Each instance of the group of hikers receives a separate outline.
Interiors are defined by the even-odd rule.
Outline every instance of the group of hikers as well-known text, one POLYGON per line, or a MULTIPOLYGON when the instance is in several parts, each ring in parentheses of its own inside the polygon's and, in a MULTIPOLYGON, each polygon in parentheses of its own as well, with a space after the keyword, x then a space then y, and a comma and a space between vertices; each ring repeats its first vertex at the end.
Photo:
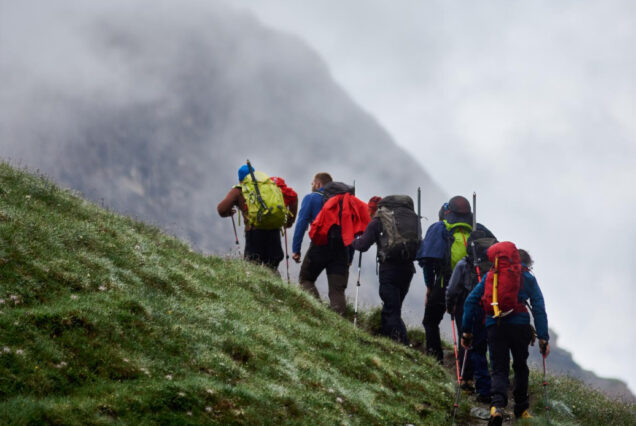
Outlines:
POLYGON ((475 221, 474 206, 464 196, 455 196, 441 206, 437 221, 428 227, 423 239, 419 212, 415 212, 413 199, 406 195, 373 196, 366 204, 355 196, 355 188, 342 182, 334 182, 329 173, 317 173, 311 183, 311 192, 303 198, 298 211, 298 194, 279 177, 271 177, 254 169, 249 162, 238 169, 238 182, 216 208, 221 217, 232 217, 239 209, 245 221, 244 258, 276 270, 285 256, 281 243, 281 229, 287 247, 287 230, 296 223, 293 235, 291 259, 301 263, 301 245, 308 226, 311 242, 300 267, 299 285, 320 300, 315 281, 326 270, 330 307, 343 316, 346 310, 345 292, 355 251, 364 252, 376 244, 379 267, 379 295, 382 301, 381 334, 408 346, 410 342, 401 315, 402 305, 416 271, 414 261, 422 268, 426 290, 423 324, 426 335, 426 352, 443 364, 440 324, 446 312, 450 314, 455 342, 455 359, 459 389, 476 393, 478 402, 490 404, 490 425, 502 425, 508 400, 510 356, 514 373, 514 414, 516 418, 529 418, 528 367, 529 346, 539 339, 539 349, 545 360, 550 351, 547 317, 542 293, 532 271, 533 261, 528 252, 507 241, 500 242, 489 229, 475 221), (459 349, 455 337, 455 327, 461 338, 459 349))

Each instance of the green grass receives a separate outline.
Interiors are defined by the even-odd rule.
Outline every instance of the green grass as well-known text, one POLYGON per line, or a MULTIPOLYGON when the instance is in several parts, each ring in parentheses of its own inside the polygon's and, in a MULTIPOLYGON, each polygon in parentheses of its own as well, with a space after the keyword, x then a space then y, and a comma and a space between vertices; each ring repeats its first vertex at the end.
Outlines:
MULTIPOLYGON (((380 325, 377 311, 361 314, 359 330, 303 292, 263 268, 237 260, 195 254, 190 247, 152 227, 106 211, 38 177, 0 163, 0 424, 408 424, 447 424, 454 396, 453 379, 447 372, 421 353, 370 334, 380 325)), ((616 425, 629 414, 634 424, 633 407, 608 402, 599 413, 600 395, 570 382, 553 386, 556 393, 560 387, 576 389, 560 398, 574 414, 554 412, 556 420, 595 425, 599 420, 616 425), (572 403, 585 397, 587 404, 572 403)), ((462 403, 462 422, 467 420, 468 403, 462 403)), ((411 337, 421 343, 425 337, 412 330, 411 337)))

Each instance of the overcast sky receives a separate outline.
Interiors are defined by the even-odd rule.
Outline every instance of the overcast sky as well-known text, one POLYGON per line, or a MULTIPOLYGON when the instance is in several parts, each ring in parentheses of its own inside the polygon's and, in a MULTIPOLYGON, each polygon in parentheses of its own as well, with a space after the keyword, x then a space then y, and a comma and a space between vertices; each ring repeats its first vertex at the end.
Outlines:
POLYGON ((478 218, 502 240, 511 240, 529 251, 536 259, 535 272, 544 293, 551 327, 559 333, 559 344, 572 352, 576 361, 600 375, 622 378, 636 391, 636 329, 633 317, 636 294, 633 269, 636 232, 632 220, 636 207, 636 105, 636 3, 629 1, 502 1, 478 2, 351 0, 298 1, 294 0, 237 0, 231 4, 253 10, 265 24, 301 36, 323 55, 337 81, 396 138, 426 169, 449 195, 478 193, 478 218))

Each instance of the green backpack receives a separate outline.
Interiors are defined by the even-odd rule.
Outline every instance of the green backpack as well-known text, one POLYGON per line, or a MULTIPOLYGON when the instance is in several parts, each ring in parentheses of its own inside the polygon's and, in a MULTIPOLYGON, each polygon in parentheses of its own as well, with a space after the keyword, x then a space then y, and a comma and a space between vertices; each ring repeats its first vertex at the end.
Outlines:
POLYGON ((258 171, 253 172, 256 179, 256 183, 253 182, 251 174, 247 175, 242 181, 240 186, 247 205, 247 223, 257 229, 269 230, 282 228, 287 223, 287 215, 291 212, 285 207, 284 198, 281 189, 265 174, 258 171))
POLYGON ((468 224, 460 222, 452 224, 449 224, 445 219, 444 223, 447 230, 452 234, 453 239, 450 250, 451 271, 454 270, 456 263, 467 255, 467 251, 466 247, 468 239, 472 231, 472 226, 468 224))

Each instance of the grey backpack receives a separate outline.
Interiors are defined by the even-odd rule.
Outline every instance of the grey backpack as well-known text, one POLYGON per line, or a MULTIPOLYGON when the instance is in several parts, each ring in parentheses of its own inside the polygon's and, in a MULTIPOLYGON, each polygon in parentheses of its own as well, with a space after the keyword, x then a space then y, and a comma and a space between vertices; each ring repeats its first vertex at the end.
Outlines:
POLYGON ((378 209, 375 215, 381 222, 382 226, 382 231, 378 248, 378 259, 380 263, 387 261, 414 261, 421 239, 421 225, 418 217, 414 210, 414 203, 410 196, 404 195, 391 195, 383 198, 378 204, 378 209))

